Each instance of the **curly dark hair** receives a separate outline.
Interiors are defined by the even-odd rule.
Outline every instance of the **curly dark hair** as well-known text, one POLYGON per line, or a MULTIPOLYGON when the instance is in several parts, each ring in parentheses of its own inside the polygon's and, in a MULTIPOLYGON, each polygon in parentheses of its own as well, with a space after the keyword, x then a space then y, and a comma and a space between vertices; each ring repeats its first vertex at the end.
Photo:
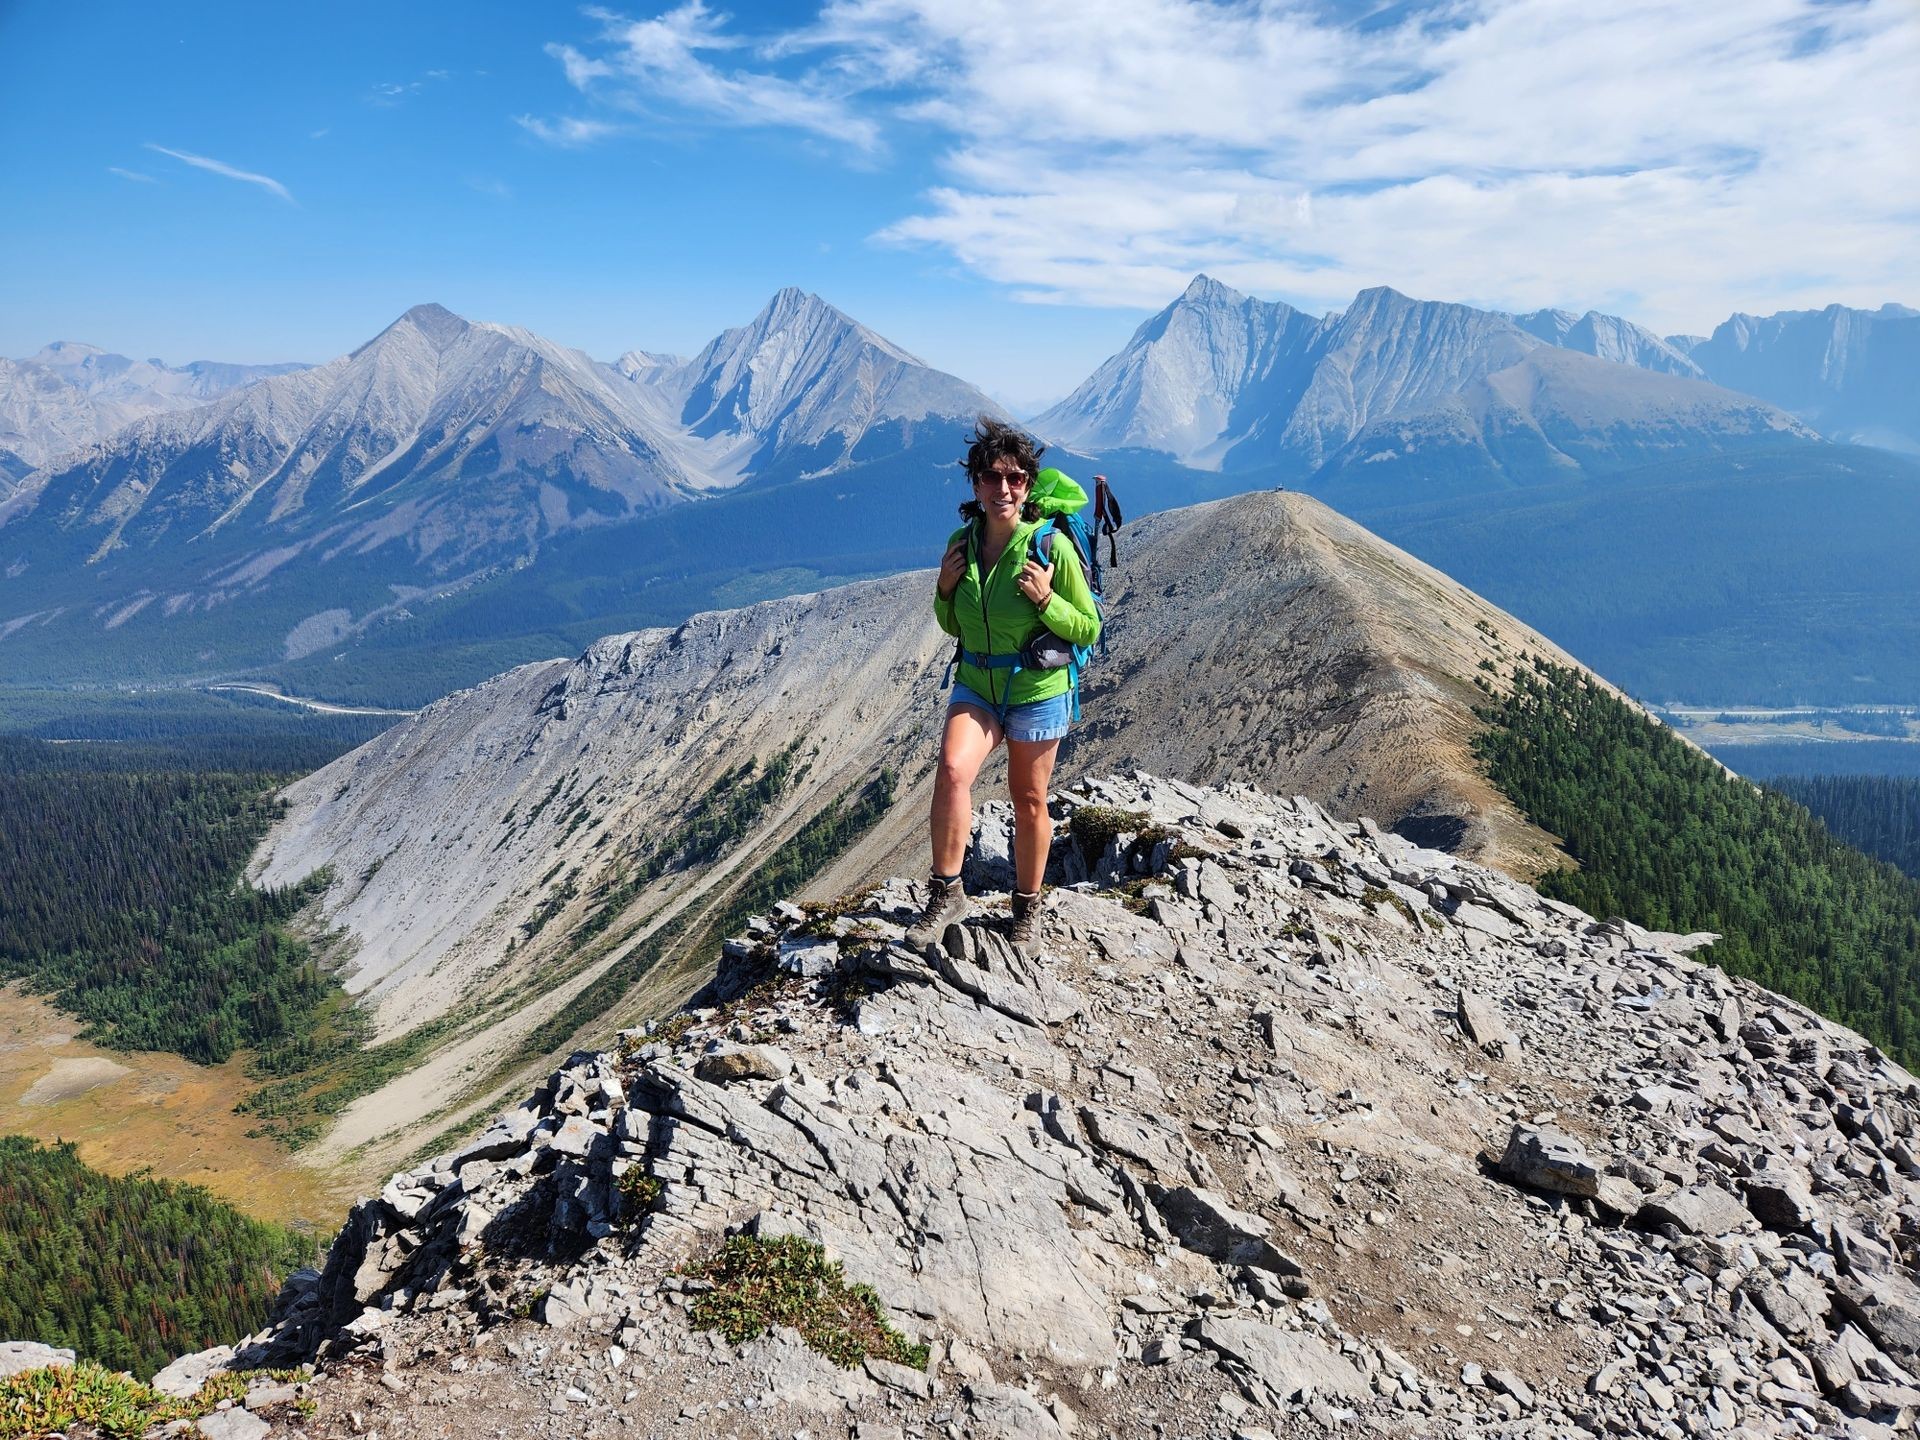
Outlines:
MULTIPOLYGON (((1012 457, 1031 480, 1039 471, 1039 459, 1046 447, 1024 431, 990 416, 982 415, 977 418, 966 458, 962 463, 971 481, 989 472, 998 460, 1012 457)), ((983 513, 977 501, 969 499, 958 507, 963 518, 973 521, 983 513)), ((1023 508, 1023 518, 1031 520, 1038 514, 1030 500, 1023 508)))

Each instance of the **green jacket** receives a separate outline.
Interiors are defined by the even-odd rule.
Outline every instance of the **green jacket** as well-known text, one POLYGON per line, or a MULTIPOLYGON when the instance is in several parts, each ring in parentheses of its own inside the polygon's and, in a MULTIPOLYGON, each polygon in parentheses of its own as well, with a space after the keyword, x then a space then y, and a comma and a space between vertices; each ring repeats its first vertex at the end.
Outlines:
MULTIPOLYGON (((979 526, 976 522, 952 533, 946 548, 966 539, 968 567, 951 599, 940 599, 936 585, 934 607, 940 628, 959 639, 964 649, 984 654, 1015 652, 1043 627, 1072 643, 1091 646, 1099 637, 1101 620, 1072 541, 1056 533, 1053 543, 1053 593, 1043 611, 1026 598, 1015 581, 1031 553, 1033 532, 1047 519, 1044 514, 1040 520, 1020 523, 990 573, 982 577, 979 562, 979 526)), ((958 668, 958 681, 996 704, 1024 704, 1061 695, 1071 687, 1069 669, 1025 670, 990 669, 962 663, 958 668)), ((1061 476, 1084 504, 1084 492, 1061 476)))

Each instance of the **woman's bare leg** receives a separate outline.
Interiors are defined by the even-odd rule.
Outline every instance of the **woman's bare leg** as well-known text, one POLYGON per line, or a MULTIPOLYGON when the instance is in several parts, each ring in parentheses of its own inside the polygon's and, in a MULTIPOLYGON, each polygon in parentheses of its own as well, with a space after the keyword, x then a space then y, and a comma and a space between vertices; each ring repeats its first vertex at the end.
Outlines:
POLYGON ((982 765, 1001 738, 1001 727, 990 713, 968 704, 951 708, 947 714, 931 812, 930 833, 934 875, 954 875, 960 872, 971 831, 972 813, 970 795, 972 785, 982 765))
POLYGON ((1046 804, 1060 740, 1041 741, 1009 741, 1009 787, 1015 811, 1015 854, 1016 890, 1034 894, 1041 888, 1054 828, 1046 804))

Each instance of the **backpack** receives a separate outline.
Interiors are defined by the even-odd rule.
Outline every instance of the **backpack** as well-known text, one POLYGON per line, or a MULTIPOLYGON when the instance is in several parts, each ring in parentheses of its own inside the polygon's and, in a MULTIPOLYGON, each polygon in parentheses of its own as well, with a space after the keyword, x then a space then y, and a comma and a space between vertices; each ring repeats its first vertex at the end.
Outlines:
MULTIPOLYGON (((1031 536, 1033 562, 1044 568, 1053 565, 1053 537, 1062 535, 1075 550, 1103 625, 1096 649, 1103 659, 1108 646, 1099 541, 1103 537, 1108 540, 1109 564, 1118 565, 1117 532, 1124 518, 1105 476, 1096 474, 1092 522, 1085 516, 1085 492, 1057 469, 1042 469, 1035 478, 1028 497, 1044 517, 1031 536), (1065 490, 1068 499, 1055 492, 1065 490)), ((1081 718, 1079 695, 1081 674, 1095 656, 1095 647, 1073 644, 1043 628, 1014 655, 977 656, 956 645, 955 661, 1013 670, 1068 668, 1074 722, 1081 718)))

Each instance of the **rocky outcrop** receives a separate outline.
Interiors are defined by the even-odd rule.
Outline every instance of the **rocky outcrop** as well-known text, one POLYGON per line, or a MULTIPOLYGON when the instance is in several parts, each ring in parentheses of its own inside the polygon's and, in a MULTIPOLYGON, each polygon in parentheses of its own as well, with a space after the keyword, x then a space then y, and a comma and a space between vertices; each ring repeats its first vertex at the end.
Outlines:
POLYGON ((76 1352, 69 1348, 52 1347, 36 1342, 0 1341, 0 1380, 28 1371, 73 1366, 76 1352))
MULTIPOLYGON (((334 880, 317 909, 353 950, 346 986, 370 1008, 381 1039, 466 1006, 470 1015, 530 974, 557 1011, 619 961, 635 927, 737 880, 821 810, 887 766, 900 777, 896 809, 816 881, 818 894, 836 894, 926 866, 924 823, 943 707, 940 683, 953 643, 933 622, 925 573, 693 617, 682 626, 606 637, 572 661, 524 667, 441 701, 287 790, 288 811, 255 858, 254 879, 283 887, 329 866, 334 880), (743 760, 771 763, 798 739, 794 780, 712 867, 671 867, 637 894, 624 880, 743 760), (570 938, 590 923, 599 940, 586 946, 570 938)), ((1476 706, 1524 654, 1578 668, 1572 657, 1468 591, 1306 496, 1270 491, 1152 516, 1129 527, 1127 565, 1109 583, 1110 647, 1086 678, 1085 719, 1062 754, 1061 776, 1140 768, 1201 784, 1249 781, 1271 790, 1317 795, 1345 820, 1368 814, 1419 839, 1529 875, 1559 861, 1558 851, 1485 780, 1471 751, 1476 706), (1194 723, 1194 675, 1208 676, 1208 713, 1194 723)), ((449 1089, 514 1049, 544 1015, 517 1005, 440 1042, 441 1067, 399 1079, 344 1113, 318 1153, 334 1160, 363 1145, 385 1146, 383 1170, 432 1138, 403 1127, 449 1104, 449 1089)), ((982 851, 1008 855, 1003 836, 983 835, 982 851)), ((649 1015, 685 996, 648 994, 649 1015)))
POLYGON ((425 1434, 427 1397, 456 1388, 504 1411, 616 1412, 645 1434, 683 1423, 715 1436, 740 1423, 827 1433, 1318 1435, 1355 1423, 1396 1435, 1891 1434, 1912 1424, 1920 1313, 1913 1271, 1920 1200, 1920 1085, 1857 1036, 1681 953, 1701 941, 1590 918, 1487 870, 1297 800, 1135 776, 1087 783, 1063 800, 1054 892, 1035 964, 1006 945, 994 896, 924 953, 903 943, 914 887, 893 879, 837 907, 783 906, 730 942, 698 1006, 603 1053, 579 1053, 491 1126, 358 1204, 321 1271, 290 1285, 277 1326, 241 1347, 249 1356, 322 1357, 321 1419, 366 1393, 342 1357, 378 1358, 390 1401, 382 1433, 425 1434), (879 1296, 895 1326, 931 1346, 925 1371, 879 1362, 841 1373, 782 1333, 735 1348, 688 1324, 703 1258, 728 1234, 810 1237, 879 1296), (1516 1042, 1491 1056, 1457 1019, 1469 993, 1516 1042), (795 975, 778 957, 829 947, 832 967, 795 975))

